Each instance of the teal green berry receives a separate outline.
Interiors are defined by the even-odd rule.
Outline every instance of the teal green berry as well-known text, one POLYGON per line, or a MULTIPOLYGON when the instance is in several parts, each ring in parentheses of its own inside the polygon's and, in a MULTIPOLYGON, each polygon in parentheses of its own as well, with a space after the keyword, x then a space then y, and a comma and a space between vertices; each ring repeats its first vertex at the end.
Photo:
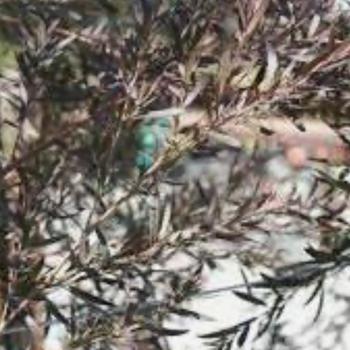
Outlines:
POLYGON ((146 134, 152 132, 152 125, 145 124, 141 124, 137 129, 135 135, 137 141, 141 140, 144 136, 146 134))
POLYGON ((171 123, 169 119, 165 117, 161 117, 163 118, 158 118, 156 119, 154 124, 161 128, 168 129, 172 128, 171 127, 171 123))
POLYGON ((140 128, 136 134, 136 141, 139 149, 152 151, 152 152, 156 149, 157 143, 156 136, 155 138, 154 132, 151 127, 147 126, 145 126, 140 128))
POLYGON ((135 159, 136 166, 140 171, 142 173, 146 172, 152 165, 153 163, 153 157, 149 154, 145 152, 141 151, 138 151, 136 157, 136 161, 135 159))
POLYGON ((146 171, 152 166, 157 153, 165 144, 171 128, 171 123, 169 119, 164 117, 145 121, 139 126, 135 134, 135 139, 137 146, 137 151, 135 159, 135 164, 138 169, 142 172, 146 171))
POLYGON ((151 132, 144 133, 144 134, 141 139, 139 144, 142 150, 147 151, 153 152, 156 150, 157 144, 157 140, 155 135, 154 132, 150 131, 151 132))

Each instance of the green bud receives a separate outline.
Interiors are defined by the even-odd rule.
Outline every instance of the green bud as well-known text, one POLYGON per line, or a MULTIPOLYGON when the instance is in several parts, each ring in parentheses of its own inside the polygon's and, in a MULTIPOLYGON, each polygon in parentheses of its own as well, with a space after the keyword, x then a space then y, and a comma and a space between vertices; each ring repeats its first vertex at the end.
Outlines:
POLYGON ((169 119, 170 118, 164 117, 160 118, 155 119, 155 125, 156 125, 161 128, 168 129, 172 128, 171 127, 171 123, 169 119))
POLYGON ((141 126, 137 131, 135 137, 138 146, 142 149, 145 147, 148 148, 155 148, 156 144, 156 141, 153 130, 151 126, 141 126))
POLYGON ((155 135, 153 131, 145 133, 144 134, 141 139, 139 144, 142 150, 147 151, 153 152, 156 150, 157 144, 157 140, 155 135))
POLYGON ((152 165, 153 163, 153 157, 149 154, 145 152, 139 151, 136 156, 135 162, 136 166, 140 171, 142 173, 146 172, 152 165))

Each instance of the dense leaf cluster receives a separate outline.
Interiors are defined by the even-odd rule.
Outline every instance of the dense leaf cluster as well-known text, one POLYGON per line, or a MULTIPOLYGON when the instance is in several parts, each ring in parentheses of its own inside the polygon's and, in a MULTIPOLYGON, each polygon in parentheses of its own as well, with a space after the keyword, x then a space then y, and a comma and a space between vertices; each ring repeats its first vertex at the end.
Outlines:
POLYGON ((248 174, 257 169, 249 140, 240 146, 253 156, 237 156, 228 145, 213 147, 210 133, 224 134, 226 122, 251 125, 256 139, 272 132, 254 124, 257 119, 273 116, 290 118, 299 130, 304 131, 301 116, 325 120, 349 146, 346 131, 350 97, 350 51, 348 14, 337 12, 334 1, 318 0, 188 0, 82 1, 78 0, 46 1, 10 0, 0 2, 0 56, 4 46, 7 58, 1 59, 0 106, 1 128, 0 342, 6 349, 23 348, 30 343, 32 349, 41 349, 48 326, 58 322, 66 327, 69 346, 90 349, 166 349, 165 337, 184 334, 187 329, 170 329, 162 325, 172 315, 198 319, 201 315, 182 307, 181 303, 202 294, 219 291, 200 291, 203 268, 215 269, 216 259, 235 254, 246 267, 260 262, 275 267, 277 257, 249 238, 252 233, 281 234, 266 224, 269 215, 287 215, 311 233, 320 233, 319 247, 305 248, 311 260, 278 268, 273 275, 261 275, 261 280, 251 283, 243 273, 244 285, 228 287, 238 298, 264 309, 262 313, 229 328, 203 335, 217 349, 230 349, 233 344, 243 345, 254 322, 259 322, 259 335, 272 330, 276 341, 279 327, 278 319, 292 295, 297 289, 314 286, 310 301, 319 296, 321 311, 323 282, 328 276, 344 269, 349 263, 349 225, 339 216, 347 207, 349 188, 344 171, 338 178, 320 170, 312 195, 317 196, 304 207, 291 198, 281 210, 264 209, 268 198, 259 192, 259 180, 248 174), (229 168, 228 185, 221 190, 200 181, 183 184, 169 184, 165 177, 176 161, 190 155, 219 153, 229 149, 225 164, 229 168), (161 150, 152 154, 141 174, 137 172, 138 127, 160 117, 172 124, 161 150), (169 268, 167 262, 183 255, 192 262, 180 269, 169 268), (68 305, 62 305, 51 296, 57 290, 69 293, 68 305), (219 241, 226 241, 229 248, 220 255, 209 247, 219 241), (189 122, 191 111, 200 111, 201 123, 189 122), (316 206, 322 209, 318 217, 311 216, 311 209, 316 206), (249 192, 240 190, 248 182, 249 192))

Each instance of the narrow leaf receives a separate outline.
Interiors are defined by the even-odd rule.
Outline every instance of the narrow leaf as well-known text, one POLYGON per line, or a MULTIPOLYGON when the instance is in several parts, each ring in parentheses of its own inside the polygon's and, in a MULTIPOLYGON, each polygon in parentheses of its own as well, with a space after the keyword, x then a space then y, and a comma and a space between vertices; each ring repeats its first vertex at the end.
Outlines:
POLYGON ((98 304, 111 307, 115 307, 116 306, 112 303, 106 300, 91 294, 78 288, 74 287, 70 287, 70 289, 71 293, 80 298, 88 302, 89 303, 98 304))
POLYGON ((251 294, 246 293, 237 291, 233 291, 234 294, 241 299, 248 302, 256 305, 260 305, 264 306, 266 305, 265 302, 260 299, 256 297, 251 294))

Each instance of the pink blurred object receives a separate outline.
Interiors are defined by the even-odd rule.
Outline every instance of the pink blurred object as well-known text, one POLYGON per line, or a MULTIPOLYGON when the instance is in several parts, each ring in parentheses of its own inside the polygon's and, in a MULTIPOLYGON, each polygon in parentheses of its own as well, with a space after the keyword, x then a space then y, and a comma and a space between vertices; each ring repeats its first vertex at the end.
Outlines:
MULTIPOLYGON (((260 151, 267 152, 277 149, 281 149, 291 166, 297 168, 301 168, 307 165, 309 161, 319 161, 336 165, 350 165, 350 148, 326 122, 316 119, 306 118, 298 120, 298 124, 295 124, 291 121, 282 117, 272 117, 268 118, 263 118, 249 119, 249 125, 234 119, 227 121, 219 126, 216 130, 221 134, 221 138, 226 138, 225 142, 246 149, 248 144, 253 144, 260 151)), ((209 125, 208 119, 205 112, 198 110, 191 110, 179 116, 179 124, 180 128, 187 128, 194 125, 198 125, 204 127, 209 125)))

